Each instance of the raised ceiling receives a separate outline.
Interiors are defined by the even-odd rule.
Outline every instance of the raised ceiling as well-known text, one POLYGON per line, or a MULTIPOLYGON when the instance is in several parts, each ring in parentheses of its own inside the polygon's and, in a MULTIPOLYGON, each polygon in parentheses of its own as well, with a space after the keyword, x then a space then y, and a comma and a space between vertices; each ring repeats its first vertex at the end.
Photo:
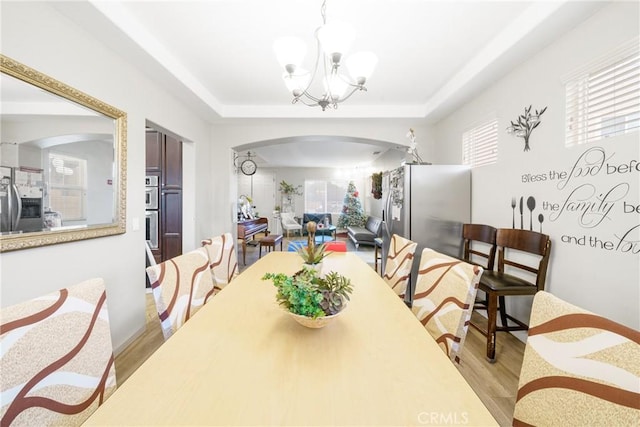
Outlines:
POLYGON ((280 36, 291 35, 305 39, 308 49, 305 68, 312 68, 315 53, 314 30, 321 25, 320 0, 111 1, 51 2, 59 11, 97 37, 161 84, 212 123, 226 119, 257 118, 316 118, 326 120, 348 118, 414 119, 435 122, 590 16, 607 2, 567 1, 501 1, 327 0, 327 21, 342 20, 354 25, 357 35, 352 51, 372 50, 380 57, 377 67, 367 85, 369 91, 357 93, 339 109, 325 111, 300 105, 293 105, 281 78, 282 73, 272 49, 273 41, 280 36))

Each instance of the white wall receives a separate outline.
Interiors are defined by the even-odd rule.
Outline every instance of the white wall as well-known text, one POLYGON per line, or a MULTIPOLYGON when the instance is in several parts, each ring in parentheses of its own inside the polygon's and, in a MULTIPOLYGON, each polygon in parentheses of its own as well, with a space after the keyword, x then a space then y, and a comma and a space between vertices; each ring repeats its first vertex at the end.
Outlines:
POLYGON ((212 194, 229 194, 228 185, 222 190, 213 184, 211 160, 211 127, 169 95, 150 78, 132 67, 108 47, 99 43, 90 35, 62 16, 45 2, 3 2, 1 20, 2 53, 126 112, 128 117, 127 186, 127 234, 1 254, 1 305, 6 306, 94 277, 104 277, 106 284, 113 341, 117 351, 145 327, 144 255, 144 225, 145 119, 150 120, 191 141, 186 147, 184 230, 187 250, 199 244, 198 240, 221 214, 213 208, 212 194), (131 230, 134 218, 141 226, 139 230, 131 230))
MULTIPOLYGON (((575 69, 597 58, 640 33, 639 2, 615 2, 601 11, 512 72, 476 98, 435 125, 435 133, 438 143, 436 152, 439 163, 459 163, 461 156, 461 136, 464 131, 493 113, 499 120, 499 151, 497 164, 473 169, 472 222, 489 224, 499 227, 512 227, 511 199, 532 196, 536 199, 534 226, 539 229, 538 214, 543 213, 543 232, 551 235, 553 246, 546 289, 569 302, 637 329, 640 329, 640 215, 629 208, 640 205, 639 170, 625 173, 608 173, 606 167, 588 177, 578 177, 567 183, 553 176, 552 171, 569 173, 574 164, 585 165, 581 154, 590 149, 601 147, 610 166, 640 160, 640 136, 638 132, 571 148, 564 147, 564 90, 562 78, 575 69), (548 108, 530 139, 531 151, 523 152, 523 139, 505 134, 504 129, 530 105, 535 109, 548 108), (612 210, 603 216, 601 207, 594 207, 590 217, 581 217, 579 213, 565 210, 562 214, 550 210, 548 206, 579 198, 598 203, 601 196, 620 184, 611 201, 612 210), (627 249, 627 244, 616 245, 628 230, 627 239, 636 243, 627 249), (596 191, 593 195, 578 194, 585 189, 596 191), (531 175, 545 181, 532 181, 531 175), (604 242, 612 242, 612 248, 607 248, 604 242), (596 225, 595 218, 603 222, 596 225)), ((518 315, 525 319, 529 317, 531 297, 518 297, 519 301, 512 305, 518 315)), ((525 223, 529 224, 529 213, 525 206, 525 223)), ((597 152, 593 152, 589 161, 595 161, 597 152)))

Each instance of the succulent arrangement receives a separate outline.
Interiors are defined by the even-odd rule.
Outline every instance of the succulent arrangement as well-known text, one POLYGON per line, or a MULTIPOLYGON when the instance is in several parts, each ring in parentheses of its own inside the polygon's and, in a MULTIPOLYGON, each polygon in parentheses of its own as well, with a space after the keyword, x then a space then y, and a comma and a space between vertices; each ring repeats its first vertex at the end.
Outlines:
POLYGON ((314 269, 304 267, 292 276, 281 273, 266 273, 261 280, 271 280, 278 290, 276 297, 278 303, 292 313, 312 318, 327 316, 339 313, 344 307, 353 289, 349 279, 335 272, 331 272, 323 277, 314 269))
POLYGON ((308 237, 306 246, 301 246, 296 249, 298 254, 300 255, 306 264, 311 264, 311 265, 320 263, 328 254, 324 244, 316 245, 315 240, 315 234, 317 227, 316 223, 310 220, 307 224, 308 237))

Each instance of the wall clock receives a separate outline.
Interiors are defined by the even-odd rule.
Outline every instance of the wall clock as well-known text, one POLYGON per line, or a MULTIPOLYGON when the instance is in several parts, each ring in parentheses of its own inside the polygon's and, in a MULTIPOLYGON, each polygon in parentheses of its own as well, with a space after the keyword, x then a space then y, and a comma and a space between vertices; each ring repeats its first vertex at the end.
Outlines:
POLYGON ((241 163, 241 169, 242 173, 249 176, 255 174, 257 167, 256 163, 252 160, 251 159, 247 159, 241 163))

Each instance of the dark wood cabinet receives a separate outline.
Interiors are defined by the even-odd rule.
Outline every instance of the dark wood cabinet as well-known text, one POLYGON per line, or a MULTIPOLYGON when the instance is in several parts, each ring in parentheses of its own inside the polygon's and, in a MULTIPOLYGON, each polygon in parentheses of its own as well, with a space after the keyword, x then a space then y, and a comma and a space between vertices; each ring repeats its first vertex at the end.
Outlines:
POLYGON ((146 169, 147 175, 159 175, 159 184, 160 200, 158 212, 158 248, 152 250, 156 260, 165 261, 182 254, 182 141, 176 138, 157 131, 146 131, 146 169))
POLYGON ((161 233, 160 238, 162 242, 162 251, 163 259, 166 260, 182 254, 182 190, 162 190, 162 211, 161 216, 162 220, 161 233))
POLYGON ((147 131, 146 134, 146 167, 147 175, 151 172, 160 172, 162 168, 162 139, 163 135, 161 133, 153 131, 147 131))
POLYGON ((162 162, 163 160, 162 177, 162 186, 163 190, 182 190, 182 142, 177 139, 170 136, 166 135, 164 141, 162 162))

